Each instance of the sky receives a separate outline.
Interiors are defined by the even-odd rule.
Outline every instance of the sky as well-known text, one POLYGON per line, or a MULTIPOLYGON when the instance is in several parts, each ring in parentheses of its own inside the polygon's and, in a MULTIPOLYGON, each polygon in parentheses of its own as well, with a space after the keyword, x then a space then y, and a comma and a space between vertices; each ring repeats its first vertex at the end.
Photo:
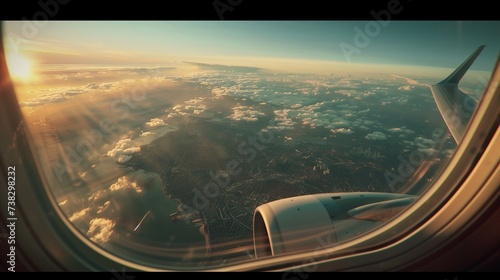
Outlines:
POLYGON ((43 22, 21 21, 4 21, 4 40, 7 51, 18 53, 37 64, 88 64, 111 65, 159 65, 172 61, 184 61, 269 68, 290 69, 303 66, 305 70, 315 68, 327 71, 329 67, 342 68, 348 70, 373 68, 391 65, 399 67, 424 66, 447 68, 455 68, 480 45, 485 44, 486 48, 470 70, 492 71, 500 49, 500 21, 368 21, 49 21, 43 22))

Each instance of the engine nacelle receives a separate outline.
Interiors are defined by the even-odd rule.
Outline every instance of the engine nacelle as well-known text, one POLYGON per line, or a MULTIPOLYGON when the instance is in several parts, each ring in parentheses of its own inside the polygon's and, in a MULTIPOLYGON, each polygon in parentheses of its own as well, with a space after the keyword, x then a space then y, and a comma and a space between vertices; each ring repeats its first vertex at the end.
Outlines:
POLYGON ((255 256, 260 257, 271 256, 321 248, 349 239, 366 231, 382 223, 408 206, 417 197, 412 195, 389 193, 363 192, 355 192, 351 193, 330 193, 298 196, 274 201, 261 205, 254 211, 253 222, 253 232, 255 256))

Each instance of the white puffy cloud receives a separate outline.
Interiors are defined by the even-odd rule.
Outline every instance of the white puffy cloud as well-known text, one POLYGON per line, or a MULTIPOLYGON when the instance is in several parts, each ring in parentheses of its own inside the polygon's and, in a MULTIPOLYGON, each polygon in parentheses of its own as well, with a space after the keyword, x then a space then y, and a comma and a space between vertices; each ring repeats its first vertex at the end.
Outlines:
POLYGON ((396 78, 405 79, 408 84, 412 85, 429 86, 425 84, 411 78, 397 75, 393 74, 395 75, 391 75, 396 78))
POLYGON ((296 124, 288 115, 290 111, 289 109, 284 109, 282 110, 276 110, 274 111, 275 117, 271 122, 271 123, 268 128, 274 130, 290 130, 294 129, 294 125, 296 124))
POLYGON ((119 163, 124 163, 131 159, 133 157, 129 155, 121 155, 115 160, 119 163))
POLYGON ((107 191, 108 190, 99 190, 92 193, 91 194, 88 199, 88 200, 90 203, 94 203, 95 201, 99 200, 104 196, 107 191))
POLYGON ((203 105, 204 99, 205 98, 195 98, 184 102, 185 103, 184 110, 187 111, 186 113, 200 114, 204 112, 207 108, 207 107, 204 103, 203 105))
POLYGON ((90 221, 90 226, 87 235, 91 240, 99 244, 105 243, 109 240, 113 233, 113 229, 115 225, 115 222, 109 219, 101 218, 95 218, 90 221))
POLYGON ((107 156, 109 156, 122 163, 130 159, 131 157, 130 155, 134 153, 138 152, 142 149, 141 148, 136 146, 132 143, 131 139, 121 139, 116 143, 114 148, 111 150, 107 152, 107 156))
POLYGON ((395 133, 399 133, 399 136, 397 137, 404 138, 409 135, 415 133, 414 131, 409 129, 404 126, 400 127, 391 128, 387 129, 388 132, 395 133))
POLYGON ((34 98, 30 99, 26 101, 19 102, 20 106, 32 107, 44 105, 50 103, 54 103, 64 101, 68 99, 63 93, 55 93, 51 94, 47 94, 34 98))
MULTIPOLYGON (((265 76, 253 73, 197 73, 183 78, 199 85, 206 85, 212 88, 212 98, 233 97, 237 100, 251 100, 262 105, 269 105, 275 108, 275 117, 267 128, 275 130, 293 129, 298 124, 314 127, 321 127, 329 129, 334 133, 354 133, 354 131, 361 131, 380 130, 379 132, 367 135, 367 139, 386 139, 389 133, 381 129, 379 123, 370 119, 370 110, 360 105, 359 100, 368 96, 379 95, 383 98, 380 102, 384 104, 402 104, 408 101, 406 93, 396 96, 389 94, 402 85, 393 81, 367 78, 361 79, 350 76, 334 76, 317 78, 310 76, 301 76, 295 75, 265 76)), ((196 98, 167 110, 167 118, 179 116, 188 113, 199 113, 206 109, 202 105, 203 98, 196 98)), ((241 121, 256 121, 262 113, 249 106, 236 106, 228 118, 241 121)), ((410 82, 403 85, 416 86, 410 82)))
POLYGON ((337 129, 330 129, 331 132, 334 133, 347 134, 351 134, 355 132, 349 128, 339 128, 337 129))
POLYGON ((59 206, 63 206, 63 205, 67 204, 68 200, 66 200, 68 199, 64 200, 58 203, 59 206))
POLYGON ((351 126, 351 122, 341 117, 335 117, 331 119, 330 119, 328 124, 325 127, 327 128, 334 129, 346 127, 350 127, 351 126))
POLYGON ((30 99, 19 102, 19 106, 34 107, 39 106, 51 103, 63 102, 76 96, 87 92, 92 89, 99 88, 99 85, 95 84, 88 84, 87 86, 77 87, 70 87, 66 86, 57 88, 49 89, 37 90, 33 91, 35 97, 30 99))
POLYGON ((375 140, 383 140, 387 139, 386 135, 384 133, 377 131, 374 132, 369 134, 368 133, 365 137, 366 139, 375 140))
POLYGON ((139 135, 142 136, 142 137, 152 135, 156 133, 152 132, 146 131, 148 132, 144 132, 139 135))
POLYGON ((347 97, 351 97, 355 91, 353 90, 336 90, 335 93, 341 94, 347 96, 347 97))
POLYGON ((170 109, 165 110, 165 112, 169 113, 166 118, 169 118, 186 115, 192 114, 199 115, 206 111, 207 107, 204 103, 205 98, 199 97, 198 98, 194 98, 186 101, 182 104, 175 105, 175 106, 170 109))
POLYGON ((406 85, 404 86, 400 86, 398 89, 398 90, 409 91, 413 89, 415 87, 410 85, 406 85))
POLYGON ((150 127, 154 127, 166 125, 166 124, 162 119, 158 118, 154 118, 152 119, 148 122, 146 122, 146 125, 150 127))
POLYGON ((90 210, 90 208, 88 207, 74 213, 69 219, 72 222, 81 218, 85 216, 90 210))
POLYGON ((261 112, 254 109, 253 107, 249 106, 237 106, 233 108, 232 107, 233 113, 233 114, 229 116, 227 116, 227 118, 238 121, 257 121, 259 116, 264 116, 265 114, 261 112))
POLYGON ((98 89, 99 87, 99 85, 95 83, 90 83, 89 85, 88 83, 86 87, 90 89, 98 89))
POLYGON ((107 242, 113 235, 113 229, 116 223, 120 221, 121 215, 128 213, 126 209, 121 209, 122 201, 118 198, 124 195, 128 197, 135 195, 138 196, 143 196, 143 189, 139 186, 141 177, 136 175, 140 173, 130 174, 118 178, 116 182, 112 184, 107 188, 101 189, 90 193, 87 201, 82 202, 82 209, 75 212, 68 216, 70 221, 74 223, 80 230, 87 232, 87 236, 93 241, 100 244, 107 242), (133 190, 133 193, 125 192, 128 190, 133 190), (132 179, 134 176, 138 181, 132 179))
POLYGON ((223 98, 221 97, 225 96, 229 95, 229 91, 228 88, 224 87, 217 87, 212 89, 212 93, 216 99, 223 98))
POLYGON ((431 139, 426 138, 422 137, 417 137, 414 139, 414 143, 418 148, 422 149, 433 148, 435 144, 435 142, 431 139))
POLYGON ((113 87, 113 83, 103 83, 99 84, 95 83, 90 83, 86 85, 86 88, 91 89, 95 89, 108 90, 112 88, 113 87))
POLYGON ((131 181, 128 176, 123 176, 119 178, 118 178, 117 182, 113 184, 108 188, 112 191, 114 191, 123 190, 131 188, 135 190, 137 193, 141 193, 142 192, 142 188, 139 187, 135 181, 131 181))
POLYGON ((111 201, 106 201, 102 206, 98 206, 97 214, 101 214, 108 209, 111 203, 111 201))

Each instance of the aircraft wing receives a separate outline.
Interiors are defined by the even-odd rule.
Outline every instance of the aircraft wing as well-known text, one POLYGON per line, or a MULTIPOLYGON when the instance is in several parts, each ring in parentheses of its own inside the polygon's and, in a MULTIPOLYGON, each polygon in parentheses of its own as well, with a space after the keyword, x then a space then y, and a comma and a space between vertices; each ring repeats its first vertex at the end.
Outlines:
POLYGON ((461 79, 485 46, 481 45, 452 73, 444 80, 430 87, 437 106, 444 120, 456 143, 459 143, 465 130, 471 116, 477 104, 477 101, 473 99, 458 88, 458 84, 461 79))

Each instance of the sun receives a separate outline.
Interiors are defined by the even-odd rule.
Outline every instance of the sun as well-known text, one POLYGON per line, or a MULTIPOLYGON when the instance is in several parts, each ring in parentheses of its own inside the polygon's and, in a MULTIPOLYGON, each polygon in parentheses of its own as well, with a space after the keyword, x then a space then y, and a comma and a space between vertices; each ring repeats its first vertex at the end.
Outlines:
POLYGON ((9 71, 10 74, 12 78, 22 80, 28 80, 31 76, 31 64, 29 60, 21 55, 15 52, 11 52, 7 57, 7 63, 9 71))

